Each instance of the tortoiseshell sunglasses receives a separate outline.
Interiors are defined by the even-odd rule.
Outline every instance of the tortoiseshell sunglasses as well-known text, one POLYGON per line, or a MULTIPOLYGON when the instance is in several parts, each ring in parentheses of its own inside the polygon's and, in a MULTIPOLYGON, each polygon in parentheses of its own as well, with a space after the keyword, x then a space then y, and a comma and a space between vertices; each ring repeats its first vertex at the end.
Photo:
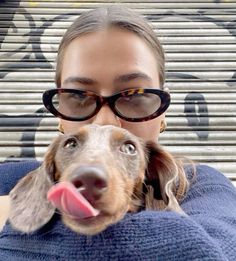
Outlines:
POLYGON ((116 115, 122 119, 132 122, 138 122, 147 121, 157 117, 166 111, 170 104, 170 97, 169 93, 158 89, 130 89, 119 92, 111 96, 103 97, 91 91, 87 91, 75 89, 59 88, 45 91, 43 94, 43 102, 45 106, 53 115, 69 121, 84 121, 89 119, 96 115, 104 104, 107 104, 114 113, 116 115))

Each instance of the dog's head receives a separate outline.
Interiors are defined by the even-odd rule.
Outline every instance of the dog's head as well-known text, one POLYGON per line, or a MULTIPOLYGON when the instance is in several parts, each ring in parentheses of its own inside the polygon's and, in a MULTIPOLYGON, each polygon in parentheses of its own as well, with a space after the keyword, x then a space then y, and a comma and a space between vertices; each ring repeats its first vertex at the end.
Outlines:
POLYGON ((73 230, 81 234, 91 235, 101 232, 108 226, 117 222, 128 212, 135 212, 142 208, 155 209, 163 208, 182 212, 174 194, 182 172, 172 156, 155 143, 151 142, 145 143, 124 129, 112 126, 105 126, 89 125, 82 128, 75 135, 61 135, 55 139, 48 149, 41 167, 25 176, 10 193, 11 203, 9 220, 16 229, 28 233, 33 232, 48 222, 55 212, 55 208, 59 208, 64 223, 73 230))

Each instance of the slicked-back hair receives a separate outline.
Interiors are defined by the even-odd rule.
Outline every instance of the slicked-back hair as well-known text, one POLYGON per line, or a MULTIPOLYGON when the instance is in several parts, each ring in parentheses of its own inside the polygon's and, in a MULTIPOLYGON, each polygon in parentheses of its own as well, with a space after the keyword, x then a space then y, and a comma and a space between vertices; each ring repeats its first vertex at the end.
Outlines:
POLYGON ((60 44, 58 51, 56 71, 55 81, 58 88, 61 86, 61 77, 62 67, 65 51, 70 42, 79 37, 86 34, 96 32, 107 29, 113 27, 126 30, 135 34, 144 40, 152 50, 156 60, 157 64, 157 70, 159 75, 160 83, 160 88, 162 89, 164 84, 165 78, 165 58, 164 51, 161 44, 154 31, 145 18, 124 6, 118 5, 113 5, 111 6, 103 7, 92 10, 84 13, 77 18, 68 29, 64 35, 60 44))

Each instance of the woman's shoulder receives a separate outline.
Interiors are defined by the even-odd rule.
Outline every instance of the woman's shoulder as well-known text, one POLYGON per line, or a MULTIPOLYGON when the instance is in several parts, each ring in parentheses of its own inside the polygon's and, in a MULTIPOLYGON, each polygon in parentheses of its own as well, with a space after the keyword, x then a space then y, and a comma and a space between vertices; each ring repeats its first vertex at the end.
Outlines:
POLYGON ((29 172, 39 167, 41 163, 35 160, 30 160, 32 161, 11 162, 5 162, 0 164, 0 195, 7 195, 15 185, 19 179, 26 175, 29 172))
POLYGON ((209 186, 215 187, 213 186, 225 186, 230 188, 234 190, 235 189, 231 181, 222 173, 216 169, 207 165, 199 164, 197 164, 193 166, 188 165, 185 170, 186 170, 186 174, 190 182, 190 187, 194 187, 209 186))
POLYGON ((236 221, 236 204, 235 206, 236 198, 236 189, 230 180, 223 174, 217 170, 211 167, 203 165, 197 165, 195 174, 191 176, 190 181, 190 187, 184 199, 181 204, 181 206, 188 215, 204 227, 207 231, 211 231, 215 235, 219 233, 227 235, 228 239, 234 237, 236 241, 236 231, 235 227, 236 221))

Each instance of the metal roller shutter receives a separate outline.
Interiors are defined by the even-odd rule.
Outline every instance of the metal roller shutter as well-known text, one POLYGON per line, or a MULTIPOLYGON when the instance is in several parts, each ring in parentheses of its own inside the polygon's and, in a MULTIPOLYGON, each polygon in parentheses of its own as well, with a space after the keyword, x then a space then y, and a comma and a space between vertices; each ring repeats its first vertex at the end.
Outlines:
MULTIPOLYGON (((220 170, 232 180, 236 182, 236 22, 236 1, 186 0, 151 0, 147 1, 131 0, 120 2, 133 8, 147 17, 154 27, 162 42, 166 51, 167 63, 167 77, 166 86, 170 89, 173 101, 167 115, 168 128, 166 132, 161 135, 160 141, 170 151, 210 165, 220 170)), ((56 52, 61 37, 66 28, 76 17, 86 10, 115 1, 74 1, 51 0, 30 1, 6 0, 0 2, 0 161, 13 160, 25 160, 33 158, 41 160, 48 144, 57 133, 57 119, 45 113, 41 101, 42 91, 55 86, 53 81, 56 52)))

